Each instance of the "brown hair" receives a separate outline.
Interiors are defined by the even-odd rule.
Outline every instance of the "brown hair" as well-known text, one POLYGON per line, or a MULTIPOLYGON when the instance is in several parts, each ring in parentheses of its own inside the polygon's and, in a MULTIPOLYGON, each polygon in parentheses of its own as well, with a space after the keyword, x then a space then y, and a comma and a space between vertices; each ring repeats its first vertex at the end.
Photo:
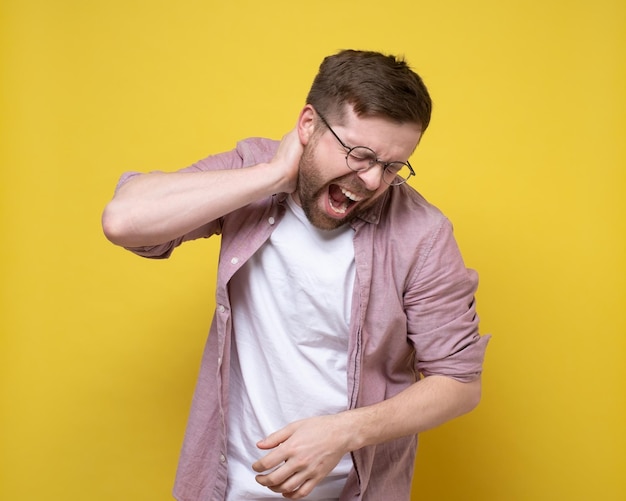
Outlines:
POLYGON ((377 116, 387 118, 400 123, 415 123, 420 125, 423 133, 426 129, 430 121, 432 102, 426 87, 420 77, 408 65, 403 58, 370 51, 344 50, 336 54, 326 57, 321 64, 307 97, 307 102, 325 116, 332 116, 340 119, 345 104, 351 105, 358 116, 377 116))

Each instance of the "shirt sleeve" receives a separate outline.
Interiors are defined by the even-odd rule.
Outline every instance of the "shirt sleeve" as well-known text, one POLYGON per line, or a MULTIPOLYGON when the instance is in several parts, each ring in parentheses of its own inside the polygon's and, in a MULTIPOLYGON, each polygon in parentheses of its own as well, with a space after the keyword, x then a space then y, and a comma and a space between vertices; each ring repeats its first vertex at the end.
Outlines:
POLYGON ((469 382, 479 377, 481 373, 485 352, 490 336, 480 336, 478 328, 479 320, 476 310, 475 294, 478 284, 478 274, 473 270, 466 268, 454 237, 451 223, 445 218, 431 237, 430 246, 421 264, 415 272, 411 285, 405 296, 405 305, 410 339, 414 345, 416 353, 416 370, 424 376, 439 375, 447 376, 462 382, 469 382))
MULTIPOLYGON (((247 167, 271 159, 278 146, 279 142, 262 138, 250 138, 238 142, 236 148, 230 151, 210 156, 178 171, 179 172, 192 174, 198 172, 232 169, 247 167)), ((209 224, 185 234, 171 241, 152 246, 138 247, 126 247, 126 249, 140 256, 155 259, 164 259, 170 257, 174 249, 186 241, 201 238, 205 238, 221 233, 222 219, 218 219, 209 224)), ((134 171, 130 171, 122 174, 116 186, 116 191, 132 178, 144 174, 134 171)))

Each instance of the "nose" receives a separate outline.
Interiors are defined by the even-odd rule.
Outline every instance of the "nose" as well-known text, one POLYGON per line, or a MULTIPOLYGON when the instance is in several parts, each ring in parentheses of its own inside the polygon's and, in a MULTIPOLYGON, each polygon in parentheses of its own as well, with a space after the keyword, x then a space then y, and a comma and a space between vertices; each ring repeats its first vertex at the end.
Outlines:
POLYGON ((361 179, 369 191, 376 191, 380 186, 382 182, 383 166, 378 163, 366 170, 358 172, 357 174, 361 179))

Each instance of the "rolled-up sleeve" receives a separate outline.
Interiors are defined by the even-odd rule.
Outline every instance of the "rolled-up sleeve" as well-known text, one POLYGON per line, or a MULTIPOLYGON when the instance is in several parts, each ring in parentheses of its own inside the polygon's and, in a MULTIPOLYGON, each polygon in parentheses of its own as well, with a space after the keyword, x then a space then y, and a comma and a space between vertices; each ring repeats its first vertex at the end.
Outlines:
MULTIPOLYGON (((230 151, 212 155, 178 171, 178 172, 191 174, 197 172, 233 169, 251 166, 259 162, 271 159, 275 152, 279 143, 273 140, 262 138, 249 138, 238 142, 236 148, 230 151)), ((174 249, 186 241, 208 237, 221 233, 222 221, 218 220, 181 236, 173 240, 156 245, 143 247, 126 247, 126 249, 140 256, 153 259, 165 259, 170 257, 174 249)), ((116 192, 126 183, 133 178, 144 174, 136 171, 130 171, 122 174, 116 186, 116 192)))
POLYGON ((481 373, 486 349, 490 336, 480 336, 478 328, 479 320, 476 311, 475 295, 478 284, 478 276, 475 271, 466 268, 453 235, 452 227, 448 219, 444 219, 433 234, 411 281, 411 285, 404 298, 407 317, 409 338, 415 347, 416 355, 416 370, 424 376, 441 375, 450 377, 461 382, 469 382, 479 377, 481 373))

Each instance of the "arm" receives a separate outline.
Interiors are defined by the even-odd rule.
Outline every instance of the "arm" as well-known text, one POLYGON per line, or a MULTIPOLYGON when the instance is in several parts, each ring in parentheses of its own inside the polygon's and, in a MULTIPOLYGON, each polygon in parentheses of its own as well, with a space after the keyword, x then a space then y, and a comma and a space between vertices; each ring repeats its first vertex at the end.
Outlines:
POLYGON ((102 218, 103 230, 108 239, 117 245, 132 247, 156 245, 175 239, 251 202, 278 192, 294 192, 296 184, 298 164, 302 151, 302 145, 295 129, 285 136, 275 156, 270 162, 244 168, 199 172, 152 173, 134 177, 121 187, 105 208, 102 218))
POLYGON ((477 405, 480 398, 481 387, 480 378, 466 384, 444 376, 430 376, 419 381, 392 398, 370 406, 350 410, 334 415, 309 418, 288 425, 258 443, 260 449, 274 449, 253 465, 253 469, 260 473, 277 468, 268 474, 257 475, 257 482, 292 499, 300 499, 306 496, 338 463, 345 454, 365 446, 378 444, 404 436, 416 434, 434 427, 470 411, 477 405))
POLYGON ((394 397, 374 405, 348 411, 350 420, 355 428, 350 446, 350 451, 368 445, 373 445, 404 436, 417 434, 436 427, 470 411, 478 405, 481 393, 481 382, 479 378, 465 384, 444 376, 431 376, 421 380, 394 397))

